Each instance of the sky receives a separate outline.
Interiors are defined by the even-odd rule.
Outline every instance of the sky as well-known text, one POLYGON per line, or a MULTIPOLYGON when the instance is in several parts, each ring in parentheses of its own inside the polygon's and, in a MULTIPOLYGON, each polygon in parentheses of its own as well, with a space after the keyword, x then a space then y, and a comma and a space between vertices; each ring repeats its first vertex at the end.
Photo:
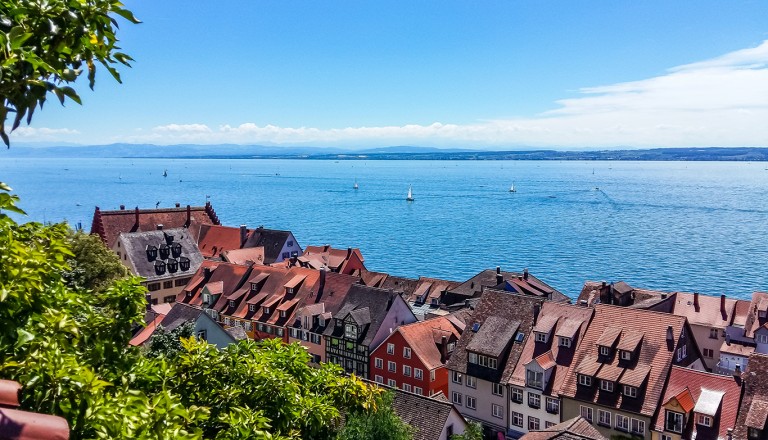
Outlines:
POLYGON ((768 145, 768 4, 763 0, 630 0, 378 1, 301 1, 221 0, 205 2, 125 0, 126 5, 144 22, 138 26, 122 21, 118 34, 123 50, 136 59, 132 68, 122 68, 123 85, 118 84, 102 69, 92 92, 82 77, 76 85, 84 103, 59 106, 52 98, 29 127, 18 128, 10 139, 15 143, 75 144, 145 143, 158 144, 246 144, 361 148, 408 145, 496 150, 537 148, 576 149, 768 145))

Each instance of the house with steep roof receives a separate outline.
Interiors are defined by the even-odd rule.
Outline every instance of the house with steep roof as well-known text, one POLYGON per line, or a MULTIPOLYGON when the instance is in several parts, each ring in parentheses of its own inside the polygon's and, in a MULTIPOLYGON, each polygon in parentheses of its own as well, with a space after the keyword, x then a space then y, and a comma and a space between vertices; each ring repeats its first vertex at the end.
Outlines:
POLYGON ((217 225, 201 225, 199 234, 198 245, 205 258, 214 259, 220 259, 232 262, 241 258, 251 258, 251 262, 255 264, 272 264, 281 262, 290 258, 296 258, 303 252, 291 231, 266 229, 262 225, 255 229, 248 229, 246 225, 240 225, 240 227, 232 227, 217 225), (236 252, 247 249, 256 249, 248 252, 236 252))
POLYGON ((593 307, 597 304, 604 304, 666 312, 671 313, 672 307, 672 293, 646 289, 636 288, 623 281, 608 283, 604 281, 599 282, 587 281, 582 288, 581 292, 577 298, 576 303, 583 306, 593 307))
POLYGON ((250 266, 207 260, 202 262, 199 269, 192 277, 177 296, 176 301, 209 310, 209 314, 215 321, 220 322, 219 309, 214 307, 218 300, 223 297, 227 297, 241 287, 251 270, 250 266))
POLYGON ((444 296, 444 303, 448 305, 463 302, 468 299, 480 297, 486 288, 491 288, 539 298, 550 301, 570 303, 570 299, 565 295, 532 275, 525 268, 522 273, 502 271, 498 266, 495 271, 488 269, 483 271, 466 281, 451 289, 447 290, 444 296))
POLYGON ((673 294, 672 303, 673 308, 671 313, 686 317, 692 330, 692 334, 702 352, 703 360, 707 369, 711 371, 715 369, 720 359, 720 348, 726 341, 726 328, 732 324, 735 316, 736 300, 726 298, 724 294, 718 297, 714 296, 702 295, 696 292, 692 293, 677 292, 673 294))
POLYGON ((260 226, 249 232, 244 244, 240 247, 245 248, 263 247, 264 251, 264 264, 268 264, 279 263, 290 258, 296 258, 303 253, 302 249, 291 231, 267 229, 262 226, 260 226))
POLYGON ((768 380, 768 355, 762 354, 752 354, 745 372, 742 376, 742 396, 733 433, 733 440, 768 440, 768 380))
POLYGON ((332 324, 332 318, 339 310, 348 292, 352 286, 361 282, 360 278, 348 275, 320 270, 318 281, 314 289, 314 294, 307 297, 297 305, 297 310, 293 322, 288 324, 288 342, 298 342, 306 348, 312 357, 312 361, 316 363, 325 362, 326 348, 323 334, 328 325, 332 324))
POLYGON ((209 201, 202 207, 193 207, 188 205, 184 208, 177 203, 175 208, 139 209, 126 209, 122 204, 119 210, 107 211, 101 211, 99 207, 95 208, 91 229, 91 234, 97 234, 106 246, 111 249, 120 233, 131 233, 156 230, 160 226, 166 229, 187 228, 192 237, 199 237, 200 225, 219 225, 220 221, 209 201))
POLYGON ((170 229, 164 230, 161 225, 160 229, 139 232, 119 233, 113 244, 112 249, 132 274, 144 278, 142 282, 149 292, 149 299, 152 304, 163 302, 169 303, 175 301, 177 296, 200 266, 203 260, 195 242, 192 238, 189 229, 183 228, 170 229))
POLYGON ((735 300, 733 318, 730 324, 724 330, 725 335, 724 340, 720 347, 719 361, 713 370, 722 374, 733 374, 737 368, 741 371, 746 370, 749 357, 753 353, 768 353, 768 293, 760 292, 754 292, 750 301, 740 300, 735 300))
POLYGON ((652 440, 680 440, 685 439, 708 440, 727 440, 735 425, 741 396, 741 377, 726 376, 673 366, 667 382, 665 393, 653 424, 652 440))
POLYGON ((399 326, 415 322, 416 318, 402 298, 391 291, 359 285, 352 285, 339 310, 332 319, 333 323, 327 326, 324 332, 326 348, 326 361, 338 364, 348 373, 369 379, 370 353, 377 348, 387 336, 399 326))
POLYGON ((442 399, 438 399, 407 392, 395 390, 393 401, 393 408, 395 412, 403 421, 414 429, 413 440, 452 440, 453 435, 463 434, 467 425, 466 421, 452 404, 442 399))
POLYGON ((573 418, 540 430, 530 432, 521 437, 520 440, 608 440, 587 421, 582 416, 578 416, 573 418))
POLYGON ((528 432, 546 429, 561 422, 561 408, 560 391, 592 317, 593 308, 552 302, 544 302, 532 330, 533 336, 526 340, 521 356, 508 382, 510 398, 508 436, 518 437, 528 432))
POLYGON ((130 344, 136 346, 147 344, 160 326, 167 331, 171 331, 187 322, 192 322, 194 325, 194 335, 198 338, 206 341, 220 348, 223 348, 237 340, 214 320, 201 308, 182 303, 174 303, 168 313, 146 327, 131 339, 130 344))
POLYGON ((443 316, 399 326, 371 353, 370 374, 375 382, 419 395, 430 396, 441 393, 448 398, 448 371, 445 366, 461 334, 461 330, 450 320, 443 316))
POLYGON ((671 367, 675 365, 704 370, 700 352, 685 317, 636 308, 599 304, 594 307, 594 315, 568 371, 560 393, 562 400, 562 418, 567 419, 580 415, 594 425, 606 437, 630 435, 650 440, 653 418, 660 404, 671 367))
POLYGON ((447 365, 449 372, 449 399, 466 418, 483 424, 485 433, 490 436, 507 435, 509 401, 507 386, 522 354, 526 341, 530 334, 545 299, 534 295, 523 295, 506 291, 491 289, 485 289, 447 365))
POLYGON ((359 276, 365 269, 363 256, 359 249, 355 248, 339 249, 333 248, 329 245, 323 246, 307 246, 302 254, 298 256, 297 263, 303 267, 343 274, 359 276))

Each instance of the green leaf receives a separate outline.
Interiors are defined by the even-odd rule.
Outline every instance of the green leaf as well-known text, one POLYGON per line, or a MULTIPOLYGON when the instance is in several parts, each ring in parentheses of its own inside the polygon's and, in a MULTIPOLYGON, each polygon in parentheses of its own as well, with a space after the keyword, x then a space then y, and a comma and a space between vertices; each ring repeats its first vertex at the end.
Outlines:
POLYGON ((16 342, 15 347, 18 348, 33 340, 35 337, 33 334, 21 328, 17 328, 17 333, 18 337, 16 342))

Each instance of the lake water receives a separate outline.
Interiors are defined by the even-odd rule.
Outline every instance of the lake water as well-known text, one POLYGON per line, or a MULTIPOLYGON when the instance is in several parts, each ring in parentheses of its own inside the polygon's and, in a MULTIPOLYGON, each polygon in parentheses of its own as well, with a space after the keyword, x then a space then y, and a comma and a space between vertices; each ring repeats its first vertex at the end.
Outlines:
POLYGON ((633 286, 666 290, 682 290, 749 298, 752 291, 768 289, 768 171, 765 163, 707 162, 404 161, 63 159, 11 159, 0 156, 0 179, 14 188, 30 218, 37 221, 69 221, 89 229, 94 207, 116 209, 120 204, 145 207, 204 204, 209 197, 223 224, 292 230, 302 246, 330 244, 336 247, 360 247, 369 269, 409 277, 426 276, 462 281, 487 267, 515 271, 528 267, 532 273, 572 297, 577 295, 584 280, 628 281, 633 286), (409 203, 404 198, 411 183, 416 201, 409 203), (514 182, 517 193, 507 191, 514 182), (352 190, 356 178, 360 189, 352 190))

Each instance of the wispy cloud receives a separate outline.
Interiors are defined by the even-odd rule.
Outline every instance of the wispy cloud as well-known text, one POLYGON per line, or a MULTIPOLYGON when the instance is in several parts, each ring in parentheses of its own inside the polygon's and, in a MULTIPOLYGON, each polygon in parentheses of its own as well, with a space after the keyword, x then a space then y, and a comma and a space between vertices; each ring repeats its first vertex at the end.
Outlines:
POLYGON ((12 132, 11 136, 15 139, 22 139, 26 141, 33 140, 31 141, 46 140, 54 140, 66 137, 68 138, 80 134, 78 130, 66 128, 54 128, 38 127, 22 126, 12 132))
POLYGON ((768 40, 756 47, 739 50, 714 58, 671 68, 662 75, 642 80, 582 88, 577 97, 557 101, 551 111, 525 118, 503 119, 461 125, 436 122, 429 125, 414 125, 340 128, 284 127, 251 123, 214 126, 199 123, 163 125, 112 140, 166 144, 188 142, 205 144, 220 143, 310 144, 348 146, 374 146, 400 144, 501 148, 525 146, 563 148, 596 147, 701 146, 748 146, 765 145, 768 138, 768 40))

